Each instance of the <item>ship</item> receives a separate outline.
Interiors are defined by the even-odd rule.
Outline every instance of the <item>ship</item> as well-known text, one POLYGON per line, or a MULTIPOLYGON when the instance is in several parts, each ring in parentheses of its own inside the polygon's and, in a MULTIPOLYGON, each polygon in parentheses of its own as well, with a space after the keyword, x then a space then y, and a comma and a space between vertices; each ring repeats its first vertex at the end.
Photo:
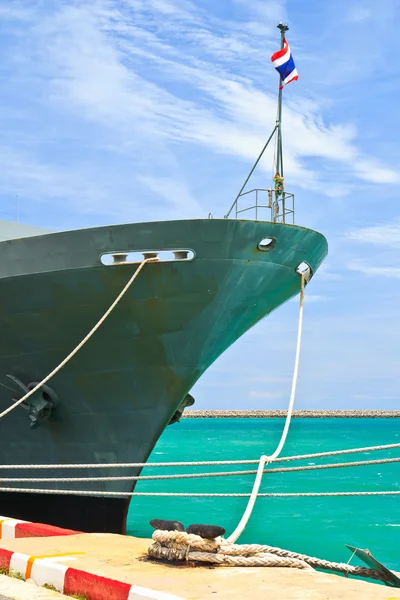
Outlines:
MULTIPOLYGON (((116 470, 106 465, 145 463, 166 427, 175 427, 184 409, 194 401, 190 393, 195 383, 223 352, 252 327, 300 291, 302 276, 308 283, 327 255, 327 241, 321 233, 289 222, 294 216, 294 196, 283 188, 280 118, 273 132, 278 143, 276 187, 245 191, 248 178, 225 217, 124 224, 52 233, 18 223, 0 222, 0 412, 37 387, 36 392, 0 420, 0 513, 24 520, 42 522, 80 531, 125 533, 129 501, 142 467, 125 466, 116 470), (37 386, 77 345, 96 324, 139 267, 141 272, 110 314, 84 346, 44 386, 37 386), (95 481, 61 481, 65 478, 99 478, 95 481), (52 483, 29 481, 36 478, 56 479, 52 483), (53 466, 78 465, 65 471, 53 466), (10 464, 22 467, 11 475, 10 464), (81 464, 93 465, 82 473, 81 464), (116 475, 124 480, 109 481, 116 475), (50 466, 36 470, 35 465, 50 466)), ((274 342, 271 338, 268 351, 274 352, 274 342)))

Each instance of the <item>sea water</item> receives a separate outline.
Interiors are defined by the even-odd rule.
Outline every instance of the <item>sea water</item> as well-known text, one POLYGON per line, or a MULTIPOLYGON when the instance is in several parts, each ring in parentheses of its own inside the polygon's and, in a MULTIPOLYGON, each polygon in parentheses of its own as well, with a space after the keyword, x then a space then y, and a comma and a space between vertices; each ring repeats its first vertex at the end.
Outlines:
MULTIPOLYGON (((351 554, 344 544, 369 549, 375 557, 388 567, 400 571, 400 496, 385 496, 259 498, 250 521, 238 543, 263 543, 331 560, 347 562, 351 554)), ((167 427, 148 461, 154 462, 258 459, 261 454, 270 454, 275 450, 283 428, 284 419, 183 419, 180 423, 167 427)), ((293 419, 282 456, 295 455, 377 445, 400 443, 399 419, 321 419, 293 419)), ((248 498, 154 497, 134 497, 131 503, 128 518, 128 533, 137 536, 150 536, 152 531, 149 522, 153 518, 180 520, 187 526, 193 523, 205 523, 223 526, 229 534, 234 530, 245 509, 248 498)), ((264 474, 261 492, 274 492, 398 491, 400 479, 400 463, 270 474, 264 474)), ((136 492, 186 492, 251 493, 255 475, 236 476, 193 479, 179 479, 138 482, 136 492)), ((273 464, 273 468, 400 457, 400 449, 273 464)), ((142 471, 144 475, 222 471, 256 469, 258 465, 147 468, 142 471)))

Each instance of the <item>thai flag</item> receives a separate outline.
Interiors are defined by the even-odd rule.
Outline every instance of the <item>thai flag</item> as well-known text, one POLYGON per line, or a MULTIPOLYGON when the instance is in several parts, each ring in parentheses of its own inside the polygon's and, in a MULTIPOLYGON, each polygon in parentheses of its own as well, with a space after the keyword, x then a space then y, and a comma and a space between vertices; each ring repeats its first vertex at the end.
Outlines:
POLYGON ((280 75, 282 84, 280 87, 281 90, 286 84, 298 79, 298 75, 288 42, 284 38, 284 45, 282 49, 276 52, 271 56, 271 60, 273 63, 273 65, 280 75))

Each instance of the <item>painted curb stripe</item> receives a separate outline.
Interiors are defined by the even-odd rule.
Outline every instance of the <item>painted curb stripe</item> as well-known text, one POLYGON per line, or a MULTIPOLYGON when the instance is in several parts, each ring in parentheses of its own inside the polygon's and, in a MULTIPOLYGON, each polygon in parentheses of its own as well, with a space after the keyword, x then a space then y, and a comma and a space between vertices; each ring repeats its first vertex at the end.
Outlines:
POLYGON ((12 555, 13 555, 13 551, 12 551, 5 549, 0 549, 0 568, 5 569, 3 570, 9 569, 9 567, 12 555))
POLYGON ((64 584, 64 594, 68 595, 75 594, 86 594, 90 593, 90 600, 127 600, 130 590, 132 586, 129 584, 78 570, 70 567, 66 572, 64 584))
POLYGON ((27 563, 29 559, 29 556, 18 552, 13 552, 10 560, 9 567, 10 573, 16 574, 24 578, 27 566, 27 563))
POLYGON ((66 571, 68 570, 69 566, 58 563, 51 563, 45 559, 37 559, 33 564, 31 572, 31 577, 39 587, 45 584, 54 586, 59 592, 63 592, 64 583, 66 571))
POLYGON ((48 555, 32 556, 28 557, 27 563, 26 570, 24 575, 25 579, 29 579, 31 576, 32 569, 34 562, 38 559, 49 559, 51 562, 64 559, 74 559, 76 555, 81 555, 85 552, 73 552, 71 553, 54 554, 48 555))
POLYGON ((66 529, 50 525, 40 524, 42 523, 25 522, 21 522, 16 525, 15 536, 16 538, 37 537, 64 536, 81 534, 82 532, 74 530, 66 529))
POLYGON ((26 521, 3 516, 0 516, 0 539, 9 539, 31 537, 41 537, 60 536, 81 534, 83 532, 67 529, 45 524, 26 521))
POLYGON ((76 558, 76 554, 85 554, 81 552, 43 556, 31 556, 0 548, 0 568, 7 569, 20 575, 25 579, 31 578, 39 587, 45 584, 52 585, 63 594, 78 594, 87 595, 90 600, 184 600, 183 598, 167 593, 138 586, 90 573, 61 564, 55 561, 70 560, 76 558))
POLYGON ((25 523, 24 521, 11 518, 2 517, 0 524, 0 539, 12 539, 16 537, 15 533, 17 525, 25 523))
POLYGON ((12 519, 8 520, 5 520, 2 524, 2 539, 14 539, 16 536, 16 527, 17 527, 21 524, 25 523, 25 521, 19 520, 12 519))

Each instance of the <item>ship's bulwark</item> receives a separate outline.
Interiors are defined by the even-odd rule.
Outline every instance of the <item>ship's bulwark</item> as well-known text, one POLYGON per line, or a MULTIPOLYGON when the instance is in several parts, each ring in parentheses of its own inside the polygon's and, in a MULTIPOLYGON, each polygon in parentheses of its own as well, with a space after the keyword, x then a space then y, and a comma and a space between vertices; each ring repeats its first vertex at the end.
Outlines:
MULTIPOLYGON (((108 308, 138 266, 134 264, 103 266, 99 258, 103 253, 158 249, 193 249, 195 260, 163 262, 145 265, 134 284, 107 320, 81 350, 48 384, 59 397, 58 407, 49 419, 36 429, 30 429, 27 412, 20 406, 0 421, 0 464, 40 464, 145 462, 159 437, 182 400, 199 377, 225 349, 259 320, 299 291, 300 279, 295 267, 305 260, 315 272, 326 255, 327 245, 324 236, 310 230, 290 225, 223 219, 133 224, 67 232, 2 242, 0 248, 0 410, 5 409, 20 392, 9 374, 26 384, 40 381, 75 347, 108 308), (275 247, 267 252, 258 250, 258 243, 265 237, 275 239, 275 247)), ((129 499, 9 493, 3 492, 0 496, 0 513, 87 531, 123 531, 129 499)), ((29 470, 16 472, 21 477, 135 476, 140 469, 108 469, 29 470)), ((14 487, 117 491, 132 491, 133 482, 48 483, 32 484, 15 483, 14 487)), ((12 472, 2 469, 0 477, 10 476, 12 472)))

